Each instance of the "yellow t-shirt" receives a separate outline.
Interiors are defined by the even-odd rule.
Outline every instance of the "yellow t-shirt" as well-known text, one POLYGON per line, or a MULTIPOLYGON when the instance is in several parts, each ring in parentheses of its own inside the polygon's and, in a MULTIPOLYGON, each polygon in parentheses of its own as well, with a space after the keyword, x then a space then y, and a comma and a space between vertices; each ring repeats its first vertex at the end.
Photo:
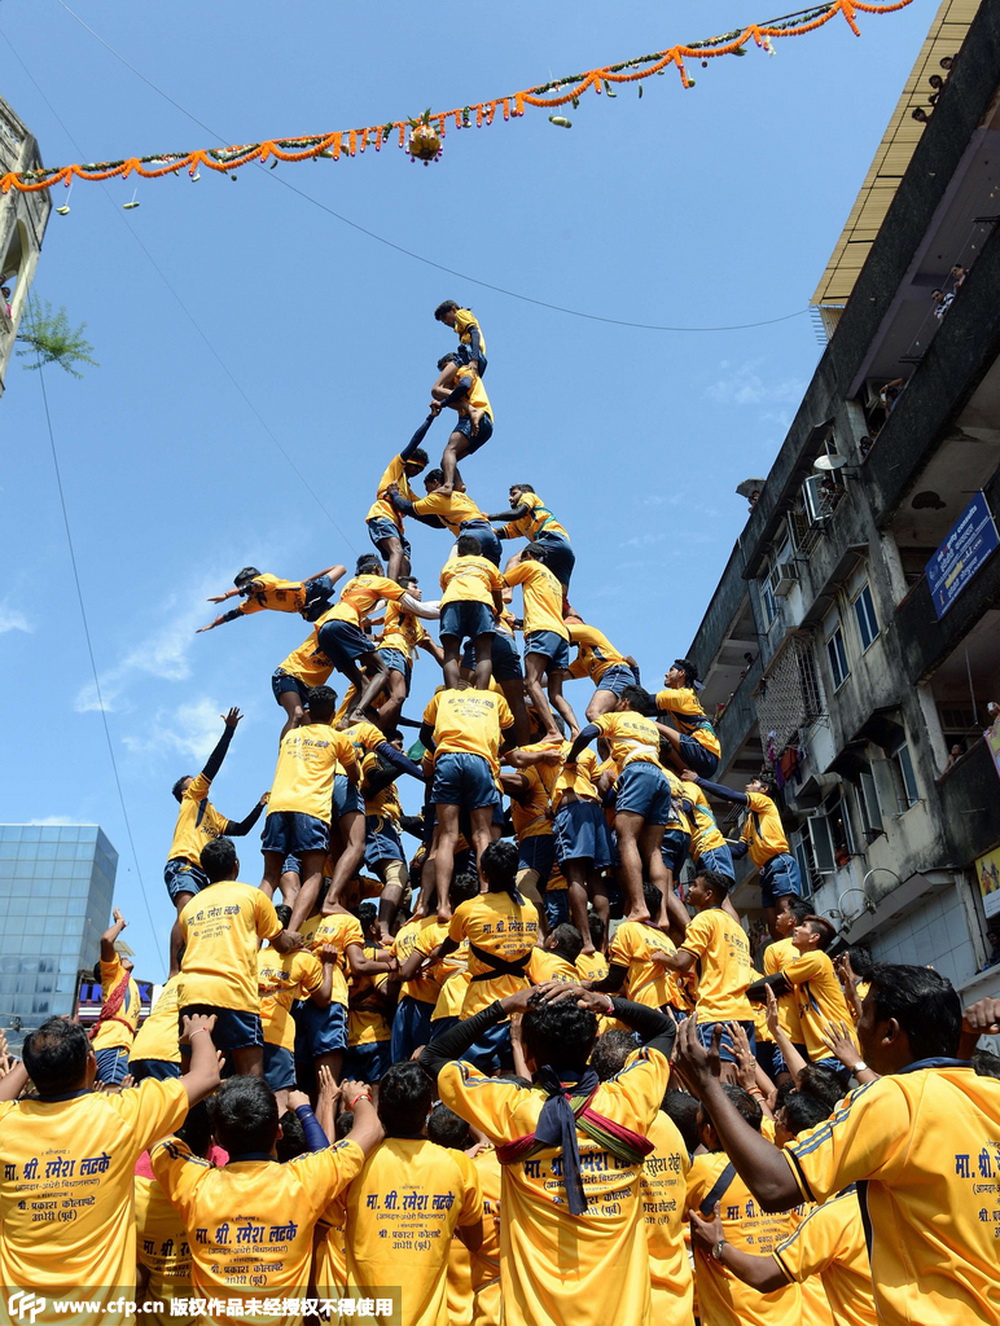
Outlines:
POLYGON ((760 869, 776 855, 788 852, 788 844, 775 803, 771 797, 758 793, 747 793, 748 807, 740 839, 748 845, 748 855, 755 866, 760 869))
POLYGON ((627 765, 635 761, 646 761, 659 767, 659 734, 653 721, 631 711, 613 711, 597 717, 593 723, 599 733, 607 738, 610 744, 611 758, 620 772, 627 765))
MULTIPOLYGON (((695 1282, 702 1320, 716 1326, 804 1326, 799 1285, 792 1283, 765 1294, 744 1283, 700 1246, 696 1246, 694 1262, 695 1282)), ((721 1220, 726 1241, 739 1251, 757 1256, 767 1256, 795 1229, 791 1213, 767 1213, 762 1210, 740 1176, 734 1173, 731 1181, 719 1200, 721 1220)), ((689 1208, 699 1210, 730 1160, 723 1151, 694 1156, 688 1175, 686 1201, 689 1208)))
MULTIPOLYGON (((100 1023, 92 1043, 93 1051, 120 1047, 131 1048, 141 1012, 141 1000, 138 986, 134 978, 129 977, 125 997, 117 1011, 111 1018, 100 1023)), ((117 953, 111 963, 100 961, 102 1001, 106 1000, 125 976, 125 969, 117 953)))
MULTIPOLYGON (((391 782, 371 796, 365 796, 365 816, 391 820, 397 826, 403 812, 396 783, 391 782)), ((373 753, 368 753, 363 757, 361 782, 362 786, 370 774, 380 768, 379 757, 373 753)))
POLYGON ((563 618, 563 587, 550 569, 539 562, 530 559, 522 561, 505 571, 504 578, 509 586, 522 585, 524 602, 524 634, 542 630, 551 631, 565 640, 569 640, 569 630, 563 618))
POLYGON ((721 746, 712 726, 707 718, 695 691, 691 688, 668 688, 658 692, 655 697, 656 709, 670 713, 678 730, 683 734, 691 736, 705 749, 717 756, 721 755, 721 746))
POLYGON ((346 736, 354 747, 355 759, 359 769, 365 756, 373 753, 386 742, 385 734, 371 722, 361 720, 341 730, 341 735, 346 736))
POLYGON ((257 1014, 260 1007, 257 985, 257 962, 258 940, 273 938, 282 928, 272 903, 260 889, 238 882, 222 881, 208 886, 188 902, 180 913, 179 922, 185 944, 178 986, 178 1008, 199 1004, 257 1014))
POLYGON ((924 1322, 939 1326, 961 1326, 998 1320, 997 1229, 1000 1225, 1000 1191, 996 1181, 1000 1166, 1000 1080, 977 1076, 973 1068, 945 1063, 942 1067, 918 1068, 885 1077, 854 1090, 827 1121, 791 1142, 781 1151, 806 1200, 825 1201, 852 1183, 866 1180, 863 1199, 872 1233, 872 1277, 879 1323, 888 1326, 924 1322))
POLYGON ((443 1018, 461 1017, 464 1000, 470 984, 470 975, 464 965, 461 969, 448 976, 442 985, 431 1016, 431 1023, 443 1018))
POLYGON ((499 1326, 501 1314, 500 1279, 500 1225, 502 1176, 500 1164, 493 1146, 486 1146, 472 1159, 480 1179, 483 1198, 482 1240, 479 1247, 471 1256, 471 1272, 474 1295, 472 1326, 499 1326))
MULTIPOLYGON (((134 1186, 137 1264, 146 1270, 148 1278, 143 1300, 148 1304, 163 1303, 163 1312, 142 1312, 144 1326, 163 1326, 170 1321, 178 1322, 177 1318, 171 1318, 171 1300, 190 1297, 192 1292, 190 1248, 182 1219, 156 1180, 135 1175, 134 1186)), ((183 1318, 179 1321, 195 1321, 194 1317, 183 1318)))
MULTIPOLYGON (((48 1102, 33 1100, 0 1103, 0 1156, 3 1162, 0 1183, 0 1279, 5 1297, 17 1288, 54 1299, 68 1297, 109 1301, 111 1289, 135 1298, 136 1264, 133 1173, 136 1160, 155 1140, 181 1125, 189 1108, 186 1089, 179 1079, 143 1082, 139 1088, 115 1095, 85 1091, 67 1100, 48 1102)), ((78 1315, 74 1322, 107 1322, 105 1313, 78 1315)))
POLYGON ((713 812, 700 787, 696 784, 682 780, 683 791, 692 807, 688 817, 691 835, 690 852, 693 859, 697 862, 703 853, 725 845, 725 838, 719 829, 713 812))
POLYGON ((333 946, 338 954, 332 975, 331 1004, 349 1005, 349 992, 347 982, 347 949, 353 945, 363 950, 364 937, 359 920, 353 915, 346 913, 335 913, 325 916, 312 916, 299 929, 305 946, 315 956, 323 946, 333 946))
POLYGON ((678 1128, 662 1110, 658 1110, 646 1133, 656 1148, 644 1160, 641 1182, 642 1204, 648 1243, 653 1308, 651 1322, 687 1323, 693 1319, 693 1276, 685 1241, 687 1222, 686 1184, 690 1163, 687 1151, 678 1128))
POLYGON ((281 955, 269 946, 258 950, 258 989, 260 1000, 260 1011, 264 1042, 294 1051, 295 1027, 291 1014, 292 1003, 298 999, 305 999, 321 988, 323 981, 322 963, 313 954, 303 950, 281 955))
POLYGON ((603 953, 596 951, 590 954, 581 953, 576 962, 579 980, 603 981, 608 974, 608 961, 603 953))
POLYGON ((829 1058, 831 1053, 822 1040, 822 1027, 825 1022, 832 1021, 836 1027, 843 1021, 850 1028, 852 1021, 842 989, 831 960, 825 952, 815 950, 797 956, 783 971, 785 978, 793 987, 793 992, 803 1040, 809 1059, 829 1058))
POLYGON ((415 513, 422 516, 436 516, 457 538, 462 523, 470 521, 486 521, 485 514, 465 492, 453 491, 450 495, 437 492, 429 493, 413 503, 415 513))
POLYGON ((457 387, 461 378, 471 379, 471 383, 464 401, 473 409, 485 411, 492 419, 493 413, 487 393, 475 365, 471 364, 460 365, 453 381, 453 387, 457 387))
POLYGON ((608 958, 610 964, 627 968, 623 994, 625 998, 648 1007, 662 1008, 669 1006, 689 1012, 694 1006, 692 990, 695 983, 691 974, 674 973, 650 958, 656 950, 672 956, 677 948, 664 933, 652 925, 634 921, 623 921, 616 929, 611 941, 608 958))
MULTIPOLYGON (((788 966, 798 958, 799 954, 790 936, 770 943, 764 951, 762 963, 764 975, 773 975, 786 970, 788 966)), ((794 1044, 803 1044, 802 1031, 799 1019, 795 990, 777 997, 779 1026, 794 1044)))
POLYGON ((720 907, 709 907, 699 913, 689 922, 681 948, 697 956, 698 985, 696 1019, 699 1024, 734 1021, 753 1021, 753 1008, 744 994, 752 979, 751 959, 747 936, 737 921, 720 907))
MULTIPOLYGON (((386 1002, 385 991, 389 978, 389 972, 380 972, 372 975, 351 973, 349 984, 348 1044, 351 1048, 372 1044, 383 1043, 391 1040, 392 1005, 386 1002)), ((379 955, 378 946, 366 945, 363 951, 366 958, 377 959, 379 955)))
POLYGON ((690 837, 691 831, 691 825, 690 820, 682 805, 683 799, 686 795, 684 782, 670 768, 664 767, 664 772, 670 787, 671 797, 671 818, 666 827, 668 831, 679 831, 686 834, 690 837))
POLYGON ((538 913, 532 902, 516 903, 507 893, 489 892, 463 902, 455 909, 449 925, 448 936, 459 944, 463 940, 469 941, 468 968, 471 978, 484 974, 485 979, 471 981, 463 1005, 463 1017, 468 1018, 495 1001, 524 988, 528 984, 527 965, 538 935, 538 913), (485 955, 494 955, 504 963, 520 963, 524 974, 488 974, 495 969, 485 955))
POLYGON ((516 537, 523 537, 533 541, 542 533, 556 535, 568 541, 569 537, 565 529, 544 504, 540 496, 532 492, 522 492, 514 506, 529 507, 529 513, 522 517, 505 525, 501 531, 502 537, 509 539, 516 537))
POLYGON ((494 605, 493 592, 502 590, 504 582, 496 566, 486 557, 475 555, 465 555, 454 558, 443 566, 440 575, 440 582, 443 593, 440 602, 442 607, 453 602, 481 602, 492 609, 494 605))
POLYGON ((330 621, 343 621, 362 629, 362 621, 381 600, 399 601, 407 591, 396 582, 380 575, 366 574, 353 577, 345 584, 337 605, 318 619, 317 628, 330 621))
MULTIPOLYGON (((400 927, 393 940, 392 951, 401 967, 417 946, 417 940, 421 940, 419 951, 425 954, 429 953, 441 943, 448 933, 448 923, 438 923, 435 915, 410 920, 400 927)), ((420 975, 402 984, 400 988, 400 998, 409 997, 425 1003, 435 1004, 447 974, 442 965, 435 964, 424 968, 420 975)))
MULTIPOLYGON (((176 1137, 156 1146, 151 1156, 154 1173, 184 1220, 192 1255, 192 1282, 201 1295, 222 1300, 227 1307, 229 1298, 305 1298, 308 1294, 314 1227, 321 1213, 359 1172, 365 1159, 359 1145, 347 1140, 282 1164, 272 1160, 244 1160, 231 1156, 226 1166, 218 1169, 196 1156, 176 1137)), ((215 1319, 229 1322, 254 1321, 250 1314, 224 1312, 215 1319)), ((273 1319, 287 1324, 301 1320, 301 1314, 276 1313, 273 1319)))
POLYGON ((325 684, 333 669, 332 663, 318 647, 318 622, 301 646, 291 652, 279 665, 275 671, 294 677, 310 688, 325 684))
POLYGON ((421 642, 429 638, 420 618, 399 608, 396 603, 386 603, 382 632, 378 641, 378 648, 395 649, 402 653, 405 659, 412 663, 415 657, 415 651, 421 642))
MULTIPOLYGON (((601 802, 600 794, 597 786, 600 773, 598 757, 593 750, 586 748, 581 751, 575 764, 550 765, 542 764, 535 766, 545 778, 554 776, 551 791, 551 799, 554 811, 560 807, 564 793, 568 791, 583 799, 601 802)), ((559 751, 565 758, 571 747, 571 742, 565 741, 559 751)))
POLYGON ((390 1285, 402 1287, 402 1320, 409 1326, 439 1326, 447 1320, 446 1306, 449 1241, 457 1228, 478 1225, 484 1213, 477 1168, 465 1154, 441 1147, 425 1139, 386 1138, 372 1153, 346 1194, 348 1285, 359 1293, 372 1295, 390 1285))
POLYGON ((821 1276, 836 1326, 877 1326, 871 1270, 857 1190, 853 1185, 813 1210, 798 1226, 793 1234, 778 1245, 772 1255, 789 1279, 800 1283, 812 1276, 821 1276))
POLYGON ((471 346, 472 340, 471 331, 474 326, 479 333, 480 354, 486 358, 486 345, 481 328, 475 315, 469 309, 461 308, 456 310, 454 328, 459 337, 460 342, 471 346))
POLYGON ((530 837, 552 836, 549 793, 540 771, 546 766, 530 765, 518 771, 527 783, 527 788, 516 796, 510 798, 511 817, 515 836, 519 843, 530 837))
POLYGON ((267 810, 268 815, 289 811, 308 815, 327 824, 331 823, 335 774, 358 769, 352 741, 348 735, 333 728, 327 723, 309 723, 291 730, 282 738, 267 810))
POLYGON ((283 580, 269 573, 263 573, 254 578, 254 590, 240 602, 236 610, 242 614, 250 614, 263 610, 301 613, 306 603, 305 585, 301 582, 283 580))
POLYGON ((598 688, 602 676, 611 668, 621 666, 631 666, 626 659, 597 628, 584 623, 568 623, 570 642, 578 646, 578 654, 570 668, 570 675, 576 678, 589 676, 598 688))
POLYGON ((530 981, 539 985, 549 981, 576 982, 580 979, 576 966, 567 959, 552 951, 536 946, 531 953, 527 970, 530 981))
POLYGON ((379 482, 376 499, 366 515, 366 522, 378 518, 391 520, 402 533, 404 526, 403 514, 395 509, 388 495, 388 490, 391 485, 396 485, 401 496, 412 503, 414 497, 401 455, 397 454, 388 465, 379 482))
POLYGON ((216 838, 225 835, 229 819, 219 813, 208 799, 210 780, 203 774, 198 774, 182 795, 171 845, 167 860, 181 859, 199 866, 201 852, 206 844, 216 838))
POLYGON ((470 689, 444 689, 434 694, 423 712, 423 722, 432 725, 435 744, 435 758, 446 753, 470 753, 479 755, 487 760, 494 777, 499 773, 499 751, 501 732, 513 726, 514 719, 506 700, 500 692, 470 689))
POLYGON ((164 985, 156 1002, 133 1040, 129 1057, 130 1063, 141 1060, 157 1060, 180 1064, 181 1058, 178 1040, 178 995, 179 974, 175 974, 164 985))
MULTIPOLYGON (((642 1323, 650 1320, 650 1279, 649 1252, 641 1206, 642 1162, 628 1167, 596 1142, 578 1131, 582 1180, 589 1208, 578 1217, 568 1216, 561 1154, 554 1147, 502 1167, 500 1272, 505 1326, 534 1326, 538 1323, 571 1321, 577 1326, 642 1323)), ((534 1132, 546 1097, 543 1091, 489 1078, 462 1061, 448 1063, 437 1078, 442 1101, 498 1145, 534 1132)), ((598 1113, 644 1136, 654 1120, 667 1085, 668 1061, 657 1050, 639 1050, 620 1074, 597 1088, 591 1107, 598 1113)))

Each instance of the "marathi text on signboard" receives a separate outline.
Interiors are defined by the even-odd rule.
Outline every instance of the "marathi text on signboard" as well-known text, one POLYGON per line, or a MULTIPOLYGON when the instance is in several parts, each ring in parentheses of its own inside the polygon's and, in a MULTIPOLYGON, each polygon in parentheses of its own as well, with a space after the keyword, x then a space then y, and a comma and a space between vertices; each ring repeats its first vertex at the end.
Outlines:
POLYGON ((968 505, 945 539, 932 556, 926 567, 926 574, 936 613, 939 619, 947 612, 964 589, 1000 544, 1000 538, 984 494, 980 491, 968 505))

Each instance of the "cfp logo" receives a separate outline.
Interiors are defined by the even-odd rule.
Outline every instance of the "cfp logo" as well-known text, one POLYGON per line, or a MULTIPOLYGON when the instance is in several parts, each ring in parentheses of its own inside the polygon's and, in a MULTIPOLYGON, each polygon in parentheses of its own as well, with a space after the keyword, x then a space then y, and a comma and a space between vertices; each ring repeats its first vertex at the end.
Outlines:
POLYGON ((47 1306, 46 1298, 22 1291, 18 1291, 8 1297, 7 1308, 10 1315, 20 1321, 26 1321, 33 1325, 39 1315, 47 1306))

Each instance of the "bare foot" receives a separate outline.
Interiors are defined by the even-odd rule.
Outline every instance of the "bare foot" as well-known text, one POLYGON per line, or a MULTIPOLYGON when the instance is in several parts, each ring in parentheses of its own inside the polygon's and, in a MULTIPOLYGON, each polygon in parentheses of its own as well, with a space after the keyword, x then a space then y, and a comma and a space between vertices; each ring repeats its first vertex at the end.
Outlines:
POLYGON ((437 921, 440 923, 449 923, 452 917, 452 910, 449 902, 438 906, 437 915, 437 921))
POLYGON ((629 909, 624 919, 628 921, 647 922, 650 920, 650 914, 647 907, 643 904, 639 904, 629 909))

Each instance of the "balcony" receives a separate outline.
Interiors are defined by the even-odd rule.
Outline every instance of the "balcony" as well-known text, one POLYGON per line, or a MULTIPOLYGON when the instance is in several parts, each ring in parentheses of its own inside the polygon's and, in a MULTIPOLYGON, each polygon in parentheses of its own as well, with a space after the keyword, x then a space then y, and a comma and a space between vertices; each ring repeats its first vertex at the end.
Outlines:
POLYGON ((985 739, 980 738, 937 782, 951 860, 957 865, 967 866, 979 856, 993 848, 1000 839, 1000 777, 985 739))

